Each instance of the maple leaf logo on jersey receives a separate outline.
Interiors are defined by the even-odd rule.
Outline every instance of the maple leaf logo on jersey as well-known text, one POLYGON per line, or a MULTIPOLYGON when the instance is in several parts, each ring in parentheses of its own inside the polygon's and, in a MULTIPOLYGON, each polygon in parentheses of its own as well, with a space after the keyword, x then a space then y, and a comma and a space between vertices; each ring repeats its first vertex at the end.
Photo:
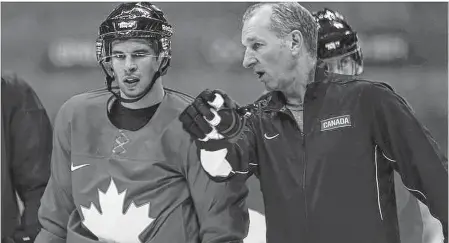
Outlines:
POLYGON ((138 237, 139 235, 154 219, 149 217, 148 215, 150 207, 150 203, 143 204, 137 208, 133 201, 123 213, 125 196, 127 189, 120 193, 119 193, 117 188, 112 178, 106 192, 98 190, 99 198, 99 202, 101 213, 92 202, 88 208, 81 205, 81 210, 84 217, 83 224, 101 240, 108 242, 133 243, 141 243, 138 237))

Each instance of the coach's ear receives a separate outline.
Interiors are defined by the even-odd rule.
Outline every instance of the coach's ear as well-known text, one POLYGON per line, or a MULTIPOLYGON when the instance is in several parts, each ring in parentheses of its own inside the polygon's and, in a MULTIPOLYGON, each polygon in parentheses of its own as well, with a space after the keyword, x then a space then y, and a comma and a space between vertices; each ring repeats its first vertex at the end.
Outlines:
POLYGON ((293 30, 289 35, 290 45, 290 49, 293 55, 296 56, 302 53, 303 41, 304 41, 302 33, 298 30, 293 30))

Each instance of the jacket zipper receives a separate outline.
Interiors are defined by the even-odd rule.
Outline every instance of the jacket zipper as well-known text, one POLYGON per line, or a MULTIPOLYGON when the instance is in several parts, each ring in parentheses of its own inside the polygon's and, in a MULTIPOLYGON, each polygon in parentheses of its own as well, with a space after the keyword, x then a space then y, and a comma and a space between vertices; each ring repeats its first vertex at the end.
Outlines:
POLYGON ((305 99, 304 97, 304 101, 303 120, 303 130, 301 136, 302 134, 302 150, 303 152, 302 157, 304 165, 303 172, 303 181, 302 185, 303 187, 305 214, 305 236, 307 242, 307 236, 308 226, 307 222, 308 218, 308 205, 307 201, 306 182, 306 171, 307 167, 306 156, 306 143, 305 120, 306 122, 305 115, 305 99))
POLYGON ((305 241, 308 241, 307 237, 308 227, 308 222, 307 224, 308 218, 308 205, 307 201, 306 180, 307 163, 306 152, 306 137, 307 139, 306 133, 307 135, 306 128, 306 109, 307 99, 306 101, 307 94, 310 89, 309 85, 307 85, 306 88, 306 92, 304 93, 303 102, 303 125, 302 138, 303 158, 304 165, 303 172, 303 191, 304 197, 305 217, 305 241))
POLYGON ((304 108, 303 115, 303 129, 300 128, 290 111, 286 112, 287 109, 284 105, 284 107, 280 109, 280 111, 286 113, 294 122, 298 130, 300 131, 302 140, 301 147, 302 145, 302 159, 304 164, 302 182, 302 188, 304 196, 304 202, 305 216, 306 224, 305 222, 306 230, 305 232, 307 232, 307 227, 308 209, 307 205, 306 184, 306 169, 307 165, 306 160, 306 136, 304 131, 305 125, 305 117, 304 113, 305 109, 304 108))
POLYGON ((307 166, 306 159, 306 137, 304 133, 302 133, 302 137, 303 141, 302 140, 303 152, 303 160, 304 164, 303 175, 303 184, 302 182, 303 188, 304 197, 305 209, 305 213, 306 219, 307 221, 308 213, 307 203, 306 186, 306 170, 307 166))
MULTIPOLYGON (((302 188, 304 196, 304 200, 305 220, 305 224, 306 242, 307 240, 307 235, 308 227, 307 223, 308 215, 307 198, 306 191, 306 169, 307 165, 306 160, 306 133, 304 132, 306 119, 305 118, 305 99, 306 95, 304 95, 304 100, 303 121, 303 129, 300 128, 290 111, 286 111, 287 109, 285 105, 283 107, 279 108, 270 108, 266 110, 269 111, 273 112, 274 111, 284 113, 291 118, 294 122, 297 128, 300 132, 302 140, 302 144, 301 145, 303 149, 302 156, 303 161, 304 165, 303 172, 302 184, 302 188)), ((306 93, 305 94, 307 93, 308 89, 306 89, 306 93)))

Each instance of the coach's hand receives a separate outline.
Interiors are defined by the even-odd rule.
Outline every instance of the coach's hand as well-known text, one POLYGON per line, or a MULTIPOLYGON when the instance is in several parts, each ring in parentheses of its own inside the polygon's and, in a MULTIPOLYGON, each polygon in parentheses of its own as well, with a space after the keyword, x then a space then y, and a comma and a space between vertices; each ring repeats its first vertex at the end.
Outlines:
POLYGON ((205 90, 182 112, 179 118, 183 125, 183 129, 187 131, 193 138, 197 146, 199 158, 204 169, 214 180, 220 180, 228 178, 234 174, 230 161, 233 161, 228 152, 231 147, 233 142, 237 140, 244 126, 246 118, 238 113, 237 104, 228 97, 224 92, 217 90, 205 90))
POLYGON ((245 118, 237 112, 238 105, 226 94, 222 91, 218 90, 203 90, 195 99, 192 104, 187 107, 181 114, 179 118, 183 125, 183 127, 193 138, 203 142, 211 140, 226 140, 231 142, 240 132, 244 124, 245 118))

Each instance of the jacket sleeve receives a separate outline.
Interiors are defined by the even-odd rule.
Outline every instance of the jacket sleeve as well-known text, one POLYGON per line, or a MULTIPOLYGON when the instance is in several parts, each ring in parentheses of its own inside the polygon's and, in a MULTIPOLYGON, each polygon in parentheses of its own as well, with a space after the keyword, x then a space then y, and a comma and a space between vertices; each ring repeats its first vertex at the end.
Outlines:
POLYGON ((256 131, 254 122, 256 119, 253 113, 248 112, 240 118, 244 120, 244 125, 238 136, 229 142, 216 141, 210 140, 198 146, 200 148, 199 155, 201 163, 205 171, 216 181, 226 181, 231 178, 236 177, 248 178, 253 174, 258 175, 258 164, 256 156, 257 145, 255 131, 256 131))
POLYGON ((190 143, 185 168, 185 174, 198 218, 200 227, 200 236, 201 242, 214 243, 240 243, 247 236, 249 223, 248 209, 246 203, 246 198, 248 194, 248 189, 246 185, 246 178, 242 177, 221 183, 213 181, 203 170, 197 154, 197 149, 195 143, 190 143))
POLYGON ((404 99, 395 93, 389 86, 380 83, 372 86, 369 96, 374 107, 373 116, 373 124, 375 144, 379 146, 386 158, 393 163, 393 167, 396 168, 401 177, 404 184, 411 193, 422 202, 429 207, 431 214, 439 220, 442 224, 445 237, 447 241, 448 197, 448 185, 447 158, 443 155, 438 146, 426 128, 418 121, 413 112, 404 99))
POLYGON ((18 99, 20 103, 10 120, 11 128, 11 164, 12 180, 15 188, 24 206, 24 209, 21 218, 21 226, 16 233, 17 237, 21 238, 20 236, 32 238, 33 241, 40 228, 37 216, 39 205, 50 175, 50 161, 52 142, 52 127, 46 111, 38 97, 32 88, 25 81, 15 83, 16 89, 10 92, 18 92, 18 99))
POLYGON ((47 186, 41 201, 41 205, 38 214, 42 228, 36 239, 35 243, 64 243, 67 233, 67 226, 70 214, 75 210, 75 206, 73 202, 71 186, 70 161, 71 156, 70 143, 70 114, 67 103, 61 107, 56 118, 54 132, 53 142, 54 140, 51 163, 51 175, 47 186))

